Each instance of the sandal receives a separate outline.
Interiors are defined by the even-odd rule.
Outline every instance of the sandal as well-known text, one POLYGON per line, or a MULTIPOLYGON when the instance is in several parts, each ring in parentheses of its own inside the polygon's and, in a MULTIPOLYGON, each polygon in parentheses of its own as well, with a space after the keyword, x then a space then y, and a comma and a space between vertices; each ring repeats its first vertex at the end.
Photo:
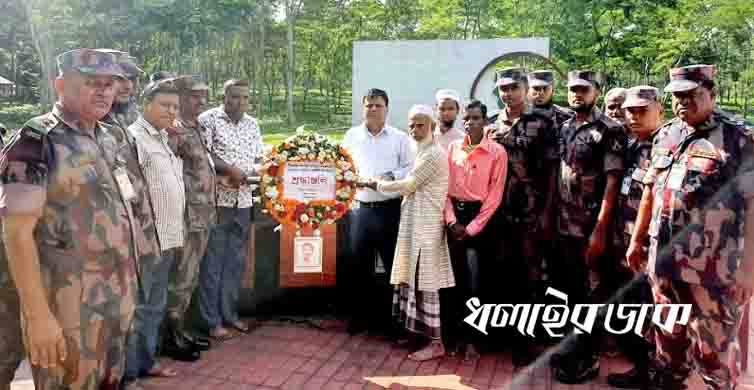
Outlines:
POLYGON ((250 331, 250 329, 248 325, 242 321, 238 321, 231 324, 232 328, 237 331, 244 334, 248 334, 250 331))
POLYGON ((211 338, 217 341, 225 341, 233 338, 235 336, 229 331, 223 327, 219 327, 212 329, 209 333, 210 338, 211 338))
POLYGON ((445 350, 443 345, 441 344, 430 343, 430 344, 423 348, 408 355, 408 359, 414 360, 415 361, 422 362, 438 358, 445 356, 445 350))
POLYGON ((163 368, 157 365, 156 365, 147 372, 147 376, 151 377, 166 378, 170 378, 175 377, 179 374, 175 370, 168 368, 163 368))

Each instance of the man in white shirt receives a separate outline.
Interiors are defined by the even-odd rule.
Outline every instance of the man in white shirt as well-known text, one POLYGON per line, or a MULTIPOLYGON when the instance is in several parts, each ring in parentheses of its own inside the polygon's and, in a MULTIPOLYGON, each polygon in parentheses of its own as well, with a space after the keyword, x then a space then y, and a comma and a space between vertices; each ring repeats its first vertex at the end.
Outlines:
POLYGON ((437 105, 436 106, 438 117, 437 127, 435 131, 434 137, 437 143, 441 146, 442 150, 447 151, 449 146, 453 141, 465 139, 466 133, 454 126, 457 118, 460 113, 461 101, 460 95, 456 91, 448 89, 439 89, 435 96, 437 105))
POLYGON ((201 265, 199 297, 200 312, 210 331, 210 337, 217 339, 226 339, 232 335, 228 328, 244 333, 249 332, 248 325, 239 320, 237 308, 252 213, 252 189, 247 179, 254 171, 255 159, 262 153, 263 141, 257 120, 247 114, 249 95, 248 82, 241 80, 230 80, 224 84, 224 104, 201 114, 197 120, 205 130, 206 145, 212 157, 218 177, 217 194, 217 224, 211 233, 206 253, 201 265))
MULTIPOLYGON (((376 313, 382 326, 389 326, 390 317, 391 293, 389 289, 378 291, 375 281, 385 279, 380 285, 386 284, 392 266, 400 219, 401 199, 399 193, 387 194, 378 192, 368 188, 360 188, 355 195, 355 207, 351 214, 350 234, 351 254, 348 265, 347 292, 348 305, 351 318, 348 329, 349 333, 354 334, 366 330, 369 313, 376 313), (375 257, 378 252, 387 274, 375 275, 375 257), (366 295, 367 299, 358 299, 366 295)), ((414 153, 407 133, 386 124, 386 118, 389 100, 385 91, 378 89, 370 89, 362 99, 364 123, 349 130, 346 134, 342 144, 351 154, 361 177, 385 180, 402 180, 410 170, 414 153)))

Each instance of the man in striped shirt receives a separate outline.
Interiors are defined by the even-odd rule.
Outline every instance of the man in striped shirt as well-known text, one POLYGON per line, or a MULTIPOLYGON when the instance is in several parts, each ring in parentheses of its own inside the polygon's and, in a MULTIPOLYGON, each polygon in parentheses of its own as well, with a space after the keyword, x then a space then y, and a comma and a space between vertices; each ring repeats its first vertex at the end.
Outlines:
MULTIPOLYGON (((154 264, 141 264, 141 289, 135 314, 133 329, 127 346, 126 380, 132 380, 142 376, 175 376, 175 371, 158 367, 155 357, 160 326, 166 313, 169 273, 178 253, 184 242, 184 225, 179 222, 184 220, 185 198, 182 167, 182 162, 172 151, 169 146, 167 129, 172 127, 178 110, 179 96, 172 78, 148 84, 143 93, 144 115, 127 129, 135 139, 138 152, 139 164, 144 175, 152 202, 161 254, 154 264)), ((199 353, 187 348, 182 360, 192 361, 198 359, 199 353)))

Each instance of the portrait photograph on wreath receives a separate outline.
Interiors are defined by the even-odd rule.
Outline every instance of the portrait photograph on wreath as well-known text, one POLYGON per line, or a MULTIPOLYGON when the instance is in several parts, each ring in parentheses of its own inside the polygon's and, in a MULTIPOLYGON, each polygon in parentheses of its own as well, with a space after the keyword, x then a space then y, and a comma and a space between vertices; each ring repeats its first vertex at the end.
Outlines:
POLYGON ((321 0, 0 0, 0 390, 303 390, 310 389, 563 390, 754 390, 754 0, 325 1, 321 0))

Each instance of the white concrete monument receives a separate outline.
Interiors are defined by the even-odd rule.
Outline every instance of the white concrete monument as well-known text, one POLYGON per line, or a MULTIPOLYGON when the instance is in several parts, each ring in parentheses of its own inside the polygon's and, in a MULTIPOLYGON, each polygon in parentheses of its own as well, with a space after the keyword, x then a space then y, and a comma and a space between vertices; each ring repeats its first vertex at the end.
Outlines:
POLYGON ((523 38, 518 39, 460 40, 386 41, 367 41, 355 42, 353 50, 352 121, 354 125, 362 122, 362 97, 369 88, 385 89, 389 96, 388 123, 405 130, 407 125, 407 112, 413 104, 425 104, 434 105, 434 94, 438 89, 449 88, 460 92, 465 102, 472 97, 482 100, 488 107, 491 115, 498 110, 492 92, 494 88, 494 65, 500 56, 515 53, 533 53, 549 58, 549 38, 523 38))

